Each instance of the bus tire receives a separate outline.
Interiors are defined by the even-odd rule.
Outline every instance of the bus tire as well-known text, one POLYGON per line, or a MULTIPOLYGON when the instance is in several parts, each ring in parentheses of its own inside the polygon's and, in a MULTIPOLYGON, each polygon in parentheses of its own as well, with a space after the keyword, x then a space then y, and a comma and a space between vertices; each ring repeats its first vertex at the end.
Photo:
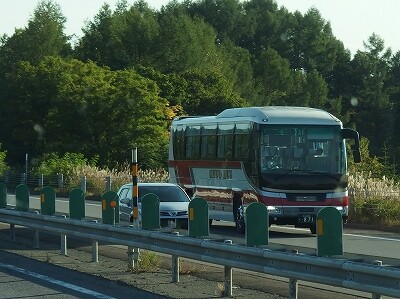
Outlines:
POLYGON ((244 210, 243 205, 239 205, 235 210, 234 216, 236 229, 237 231, 238 232, 242 234, 245 233, 245 225, 244 214, 244 210))
POLYGON ((317 225, 312 225, 311 224, 310 229, 311 234, 316 234, 316 229, 317 231, 316 226, 317 225))

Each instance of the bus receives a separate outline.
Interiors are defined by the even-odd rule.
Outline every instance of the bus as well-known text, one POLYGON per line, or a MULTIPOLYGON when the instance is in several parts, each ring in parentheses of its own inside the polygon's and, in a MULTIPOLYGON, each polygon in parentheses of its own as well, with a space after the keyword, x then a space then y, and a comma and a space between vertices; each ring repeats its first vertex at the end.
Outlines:
POLYGON ((342 122, 330 113, 319 109, 304 107, 268 106, 227 109, 215 116, 187 117, 177 117, 172 121, 168 163, 170 182, 180 185, 190 196, 199 196, 208 201, 210 225, 213 220, 235 222, 236 229, 241 232, 245 232, 245 209, 251 202, 260 202, 266 205, 269 217, 269 225, 273 224, 309 228, 312 234, 316 234, 316 215, 322 207, 333 206, 341 212, 344 224, 348 219, 348 179, 346 139, 351 139, 354 162, 360 162, 359 135, 357 131, 343 127, 342 122))

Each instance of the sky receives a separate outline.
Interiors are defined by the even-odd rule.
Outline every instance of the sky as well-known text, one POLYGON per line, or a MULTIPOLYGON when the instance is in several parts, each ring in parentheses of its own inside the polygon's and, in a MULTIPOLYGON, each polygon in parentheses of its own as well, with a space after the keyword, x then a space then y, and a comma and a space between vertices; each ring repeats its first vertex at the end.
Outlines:
MULTIPOLYGON (((344 43, 345 48, 349 49, 353 55, 359 50, 364 50, 363 42, 368 40, 368 37, 375 33, 381 37, 385 42, 385 47, 389 47, 395 52, 400 51, 400 38, 398 38, 396 30, 400 29, 400 19, 399 15, 400 7, 400 0, 280 0, 274 0, 280 6, 285 6, 291 13, 297 10, 304 14, 309 9, 314 6, 318 9, 325 20, 330 22, 334 35, 344 43)), ((74 34, 78 37, 82 36, 81 28, 84 27, 85 20, 92 21, 94 17, 104 3, 108 3, 113 10, 118 0, 55 0, 61 7, 61 11, 67 19, 65 32, 68 36, 74 34)), ((39 0, 0 0, 0 37, 4 34, 13 35, 15 28, 22 28, 26 26, 39 0)), ((169 0, 146 0, 150 7, 158 10, 164 5, 170 2, 169 0)), ((128 4, 132 4, 135 0, 128 0, 128 4)))

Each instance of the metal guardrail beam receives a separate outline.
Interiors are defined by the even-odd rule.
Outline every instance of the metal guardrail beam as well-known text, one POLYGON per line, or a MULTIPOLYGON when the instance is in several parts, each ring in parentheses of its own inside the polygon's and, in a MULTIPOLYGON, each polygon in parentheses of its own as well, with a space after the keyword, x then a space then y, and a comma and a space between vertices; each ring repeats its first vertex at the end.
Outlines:
POLYGON ((275 251, 267 248, 249 247, 210 240, 191 238, 185 236, 126 227, 114 226, 86 221, 76 220, 5 209, 0 209, 0 222, 27 227, 42 231, 81 238, 140 248, 171 255, 220 265, 230 268, 235 268, 289 278, 294 281, 299 280, 312 282, 394 297, 400 297, 400 268, 355 262, 344 259, 321 257, 296 253, 275 251))

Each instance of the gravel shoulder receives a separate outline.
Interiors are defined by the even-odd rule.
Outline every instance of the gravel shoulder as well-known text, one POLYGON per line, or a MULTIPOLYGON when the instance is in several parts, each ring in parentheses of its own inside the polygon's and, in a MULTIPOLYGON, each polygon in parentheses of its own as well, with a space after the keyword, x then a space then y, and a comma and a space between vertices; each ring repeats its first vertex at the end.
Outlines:
MULTIPOLYGON (((92 262, 91 246, 74 245, 73 240, 69 240, 67 256, 60 255, 60 243, 56 236, 49 235, 43 238, 40 234, 40 249, 32 249, 32 230, 18 228, 16 242, 10 242, 9 230, 4 226, 0 228, 0 250, 28 257, 45 263, 49 263, 84 273, 115 281, 122 285, 132 286, 168 298, 224 298, 224 271, 223 267, 215 267, 185 260, 180 260, 180 281, 172 284, 171 257, 158 255, 152 252, 140 251, 143 258, 140 270, 136 271, 128 268, 126 247, 118 246, 99 246, 99 262, 92 262), (49 238, 53 238, 54 243, 43 241, 49 238)), ((254 298, 279 299, 287 297, 274 294, 274 290, 264 286, 259 287, 259 276, 239 273, 234 270, 233 275, 234 280, 233 293, 233 298, 254 298)), ((279 286, 277 292, 287 291, 287 282, 282 282, 283 291, 279 286)))

